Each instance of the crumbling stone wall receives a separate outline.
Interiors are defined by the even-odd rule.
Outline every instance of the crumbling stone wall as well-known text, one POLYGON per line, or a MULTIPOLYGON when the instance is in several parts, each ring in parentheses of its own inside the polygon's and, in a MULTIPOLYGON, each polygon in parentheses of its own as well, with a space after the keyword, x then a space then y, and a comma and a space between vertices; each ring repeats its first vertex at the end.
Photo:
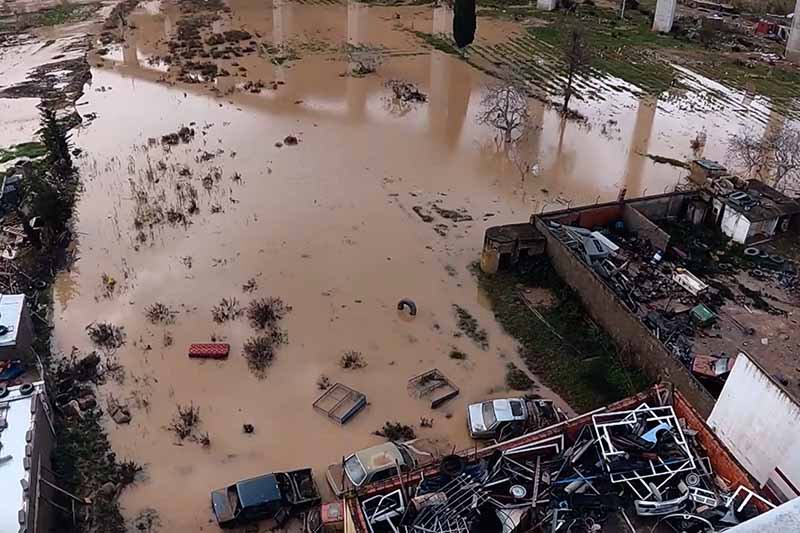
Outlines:
POLYGON ((609 333, 618 345, 632 352, 634 364, 653 379, 665 378, 674 384, 704 418, 710 414, 715 402, 714 398, 679 359, 666 349, 663 345, 636 316, 627 309, 617 296, 602 280, 599 276, 553 236, 542 219, 536 218, 537 227, 545 237, 547 242, 546 251, 557 273, 577 292, 593 319, 609 333))

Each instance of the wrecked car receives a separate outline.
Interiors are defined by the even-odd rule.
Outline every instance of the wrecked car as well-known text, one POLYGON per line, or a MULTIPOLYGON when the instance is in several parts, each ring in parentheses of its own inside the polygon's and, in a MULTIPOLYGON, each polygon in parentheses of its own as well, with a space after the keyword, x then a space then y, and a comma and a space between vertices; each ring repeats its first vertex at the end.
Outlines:
POLYGON ((292 471, 271 473, 239 481, 225 488, 216 490, 211 493, 211 503, 214 516, 220 527, 231 528, 262 520, 271 520, 275 527, 281 527, 296 513, 304 511, 321 503, 321 498, 310 469, 300 469, 292 471))
POLYGON ((523 398, 510 398, 490 400, 468 405, 468 426, 471 437, 475 439, 495 439, 501 441, 518 436, 527 431, 555 423, 565 418, 559 409, 555 408, 551 400, 523 398))
POLYGON ((438 460, 441 454, 434 442, 426 439, 417 439, 401 443, 397 442, 390 442, 378 445, 358 451, 344 458, 342 462, 330 465, 327 470, 326 477, 331 488, 338 497, 346 492, 374 482, 388 479, 400 473, 414 469, 422 465, 438 460))

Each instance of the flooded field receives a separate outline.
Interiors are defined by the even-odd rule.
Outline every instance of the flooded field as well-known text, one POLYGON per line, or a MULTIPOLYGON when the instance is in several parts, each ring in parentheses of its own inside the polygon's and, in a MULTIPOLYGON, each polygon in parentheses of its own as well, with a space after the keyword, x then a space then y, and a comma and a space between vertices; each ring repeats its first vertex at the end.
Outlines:
MULTIPOLYGON (((143 1, 127 20, 123 42, 90 54, 91 78, 76 106, 85 123, 72 132, 84 189, 78 206, 76 260, 55 284, 55 343, 62 352, 93 349, 84 328, 95 321, 123 326, 126 343, 112 354, 125 374, 102 389, 132 407, 131 424, 107 426, 115 452, 145 465, 146 478, 125 491, 122 501, 127 517, 155 507, 166 531, 210 531, 209 491, 241 478, 283 468, 312 466, 322 487, 325 467, 353 450, 383 441, 372 433, 389 420, 414 425, 418 436, 440 439, 459 449, 472 446, 465 425, 466 403, 505 395, 506 363, 519 362, 514 341, 501 331, 468 268, 477 258, 487 226, 524 220, 534 211, 614 199, 623 187, 629 196, 666 191, 684 183, 685 169, 653 162, 648 153, 681 160, 698 156, 725 160, 727 136, 743 127, 762 128, 784 120, 765 99, 737 92, 687 71, 683 77, 695 90, 646 97, 609 76, 581 80, 595 94, 574 104, 587 122, 564 121, 549 105, 530 100, 531 132, 511 150, 497 144, 497 132, 476 122, 495 52, 505 46, 536 54, 515 42, 515 24, 480 18, 477 43, 468 62, 428 46, 413 32, 448 33, 453 12, 445 6, 373 7, 358 3, 229 0, 230 12, 212 23, 211 31, 244 30, 252 36, 253 51, 213 62, 230 76, 186 78, 164 60, 186 14, 170 1, 143 1), (282 323, 289 337, 264 376, 253 375, 240 351, 254 331, 245 317, 217 324, 211 310, 224 298, 236 298, 242 307, 259 297, 279 297, 292 308, 282 323), (370 406, 341 428, 312 409, 322 376, 366 393, 370 406), (461 388, 460 396, 435 412, 407 391, 407 379, 436 366, 461 388), (180 404, 199 408, 200 432, 209 434, 210 446, 179 439, 168 428, 180 404), (231 343, 231 358, 220 362, 189 360, 187 345, 213 339, 231 343), (467 310, 488 333, 487 350, 459 331, 454 304, 467 310), (392 79, 414 83, 427 97, 427 102, 402 102, 386 84, 392 79), (178 311, 173 324, 152 324, 145 309, 158 302, 178 311), (355 371, 341 368, 338 360, 348 350, 360 351, 368 365, 355 371), (413 319, 395 308, 400 298, 413 298, 420 312, 413 319), (173 144, 161 140, 184 126, 193 132, 173 144), (112 291, 102 284, 104 274, 117 281, 112 291), (449 357, 453 349, 468 354, 464 360, 449 357), (364 64, 376 71, 354 76, 364 64), (433 419, 433 427, 420 427, 421 418, 433 419), (255 426, 252 434, 243 433, 243 423, 255 426)), ((2 146, 21 142, 36 129, 35 99, 0 99, 2 146)), ((37 60, 19 46, 1 53, 2 88, 16 84, 37 60)), ((553 397, 542 385, 536 393, 553 397)))

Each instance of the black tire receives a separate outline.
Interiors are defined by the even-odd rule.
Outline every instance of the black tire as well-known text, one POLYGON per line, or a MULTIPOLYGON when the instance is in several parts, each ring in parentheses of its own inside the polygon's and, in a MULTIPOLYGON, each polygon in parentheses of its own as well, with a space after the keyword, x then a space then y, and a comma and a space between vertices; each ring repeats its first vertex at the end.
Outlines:
POLYGON ((744 249, 744 254, 745 256, 754 257, 759 255, 760 253, 759 249, 754 247, 749 247, 744 249))
POLYGON ((19 390, 20 394, 24 396, 27 396, 33 393, 35 389, 34 385, 30 383, 26 383, 22 385, 21 386, 19 390))
POLYGON ((401 311, 406 307, 407 307, 411 316, 416 316, 417 312, 417 306, 413 300, 407 298, 403 298, 398 302, 397 306, 397 310, 401 311))
POLYGON ((8 387, 4 384, 0 384, 0 398, 4 398, 5 397, 9 394, 8 387))

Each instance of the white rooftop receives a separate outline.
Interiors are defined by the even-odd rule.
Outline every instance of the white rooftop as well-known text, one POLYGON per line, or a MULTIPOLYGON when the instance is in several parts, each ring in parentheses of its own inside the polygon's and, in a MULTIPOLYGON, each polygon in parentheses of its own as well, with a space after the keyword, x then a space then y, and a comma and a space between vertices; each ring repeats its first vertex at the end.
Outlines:
MULTIPOLYGON (((7 396, 0 398, 0 494, 3 500, 0 506, 0 533, 15 533, 20 530, 19 511, 27 506, 21 480, 30 481, 30 472, 25 469, 27 432, 33 428, 33 420, 32 405, 37 393, 24 396, 20 393, 21 386, 9 387, 7 396)), ((34 383, 37 391, 43 390, 43 382, 34 383)))
POLYGON ((0 336, 0 347, 15 346, 16 344, 18 331, 23 308, 25 304, 25 294, 13 295, 4 294, 0 296, 0 325, 8 329, 6 333, 0 336))

